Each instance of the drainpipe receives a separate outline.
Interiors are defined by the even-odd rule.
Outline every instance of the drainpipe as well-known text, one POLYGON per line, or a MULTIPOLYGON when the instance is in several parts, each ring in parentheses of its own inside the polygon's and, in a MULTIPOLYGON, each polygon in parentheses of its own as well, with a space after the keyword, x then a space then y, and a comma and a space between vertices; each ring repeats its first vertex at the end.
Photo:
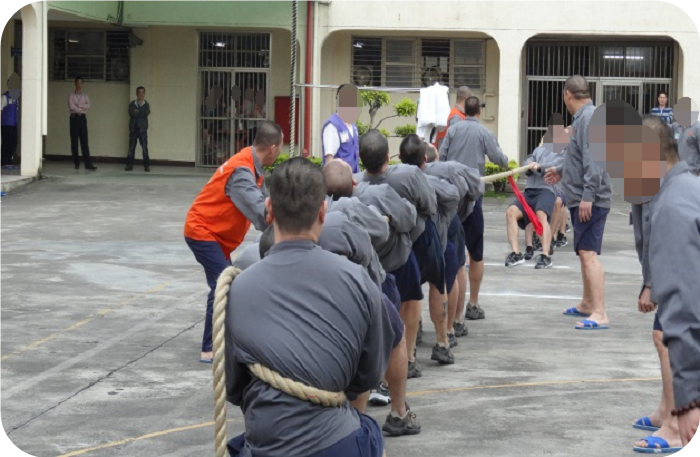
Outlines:
MULTIPOLYGON (((305 57, 306 61, 305 70, 305 84, 311 84, 312 80, 313 45, 314 13, 313 15, 314 1, 309 0, 307 3, 306 34, 306 50, 305 57)), ((310 154, 310 139, 311 109, 312 105, 311 100, 311 89, 307 86, 305 89, 304 135, 303 156, 307 158, 310 154)))

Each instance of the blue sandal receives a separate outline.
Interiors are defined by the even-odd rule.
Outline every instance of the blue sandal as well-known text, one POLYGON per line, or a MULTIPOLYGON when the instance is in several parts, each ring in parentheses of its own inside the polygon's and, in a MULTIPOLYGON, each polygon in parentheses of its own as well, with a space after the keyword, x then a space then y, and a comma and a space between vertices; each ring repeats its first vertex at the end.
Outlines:
POLYGON ((201 358, 200 361, 201 363, 212 364, 213 362, 213 358, 207 359, 205 359, 201 358))
POLYGON ((664 453, 674 453, 680 451, 683 447, 677 447, 673 448, 669 446, 668 442, 661 438, 652 436, 650 436, 643 439, 643 441, 646 441, 649 446, 647 447, 638 447, 634 446, 633 448, 634 452, 655 454, 664 453))
POLYGON ((651 421, 649 417, 644 417, 635 421, 632 426, 633 428, 642 430, 651 431, 655 432, 655 431, 659 430, 659 427, 654 426, 651 421))
POLYGON ((563 314, 568 316, 585 317, 590 317, 590 314, 581 313, 581 312, 576 309, 576 307, 574 307, 567 309, 563 314))
POLYGON ((599 324, 596 322, 591 320, 585 319, 581 322, 584 325, 580 326, 575 326, 575 329, 580 330, 600 330, 609 329, 609 326, 605 324, 599 324))

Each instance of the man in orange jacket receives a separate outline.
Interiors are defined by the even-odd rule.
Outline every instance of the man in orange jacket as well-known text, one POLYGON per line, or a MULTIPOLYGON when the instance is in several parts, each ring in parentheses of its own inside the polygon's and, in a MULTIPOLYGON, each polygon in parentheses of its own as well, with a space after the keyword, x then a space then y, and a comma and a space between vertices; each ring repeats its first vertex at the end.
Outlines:
POLYGON ((439 151, 441 142, 446 136, 448 128, 456 123, 465 119, 466 115, 464 110, 466 99, 472 96, 472 93, 469 87, 465 86, 460 86, 457 90, 456 102, 454 107, 450 111, 447 122, 447 127, 443 130, 438 132, 435 138, 434 146, 439 151))
POLYGON ((207 301, 207 307, 200 361, 204 363, 212 363, 212 315, 216 281, 223 270, 230 265, 230 253, 240 245, 249 229, 251 221, 258 230, 263 231, 266 227, 264 203, 267 193, 263 181, 263 167, 272 165, 279 156, 283 142, 282 128, 271 122, 265 121, 259 126, 252 146, 244 148, 220 166, 198 195, 187 214, 184 232, 185 239, 195 258, 203 267, 210 290, 207 301))

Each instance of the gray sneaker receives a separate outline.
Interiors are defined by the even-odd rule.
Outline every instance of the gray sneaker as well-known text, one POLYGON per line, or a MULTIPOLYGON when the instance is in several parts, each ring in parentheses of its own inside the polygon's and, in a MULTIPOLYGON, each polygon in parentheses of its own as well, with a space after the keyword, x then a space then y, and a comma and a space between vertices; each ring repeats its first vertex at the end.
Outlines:
POLYGON ((471 320, 485 319, 485 314, 483 310, 479 304, 473 304, 469 303, 466 310, 465 314, 465 318, 471 320))
POLYGON ((380 385, 375 389, 371 390, 369 400, 369 404, 373 406, 385 406, 392 402, 389 394, 388 387, 381 382, 380 385))
POLYGON ((416 378, 422 377, 422 372, 419 368, 415 359, 413 362, 409 361, 408 366, 407 379, 416 378))
POLYGON ((390 413, 387 417, 382 429, 388 436, 416 435, 421 432, 421 425, 416 416, 409 408, 408 404, 406 403, 407 414, 404 418, 394 416, 390 413))
POLYGON ((451 348, 452 348, 458 345, 458 343, 456 337, 454 333, 448 333, 448 339, 450 347, 451 348))
POLYGON ((454 333, 457 338, 468 335, 468 330, 466 326, 462 323, 455 322, 453 323, 454 333))
POLYGON ((436 343, 432 350, 431 360, 437 361, 441 364, 454 364, 454 358, 449 348, 442 347, 436 343))

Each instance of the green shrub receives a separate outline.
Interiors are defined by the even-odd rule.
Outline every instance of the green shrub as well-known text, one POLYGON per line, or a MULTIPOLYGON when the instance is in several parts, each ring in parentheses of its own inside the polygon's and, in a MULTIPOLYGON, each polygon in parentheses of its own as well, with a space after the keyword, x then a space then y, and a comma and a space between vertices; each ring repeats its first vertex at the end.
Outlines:
POLYGON ((399 137, 404 138, 410 134, 415 134, 416 132, 416 127, 417 126, 409 124, 405 124, 407 125, 395 127, 394 134, 399 137))
POLYGON ((369 124, 366 124, 359 120, 357 120, 356 125, 358 130, 358 134, 359 136, 363 136, 370 128, 369 124))
MULTIPOLYGON (((513 160, 510 160, 507 168, 500 167, 498 165, 488 161, 485 164, 485 175, 487 176, 504 172, 513 169, 520 167, 517 162, 513 160)), ((507 182, 507 178, 502 178, 497 180, 492 183, 496 192, 505 192, 505 185, 507 182)), ((517 180, 519 176, 518 174, 514 174, 512 179, 517 180)))
MULTIPOLYGON (((276 166, 289 159, 290 158, 288 154, 280 154, 275 162, 271 166, 263 167, 267 172, 272 172, 276 166)), ((315 165, 322 167, 322 158, 316 157, 308 157, 308 160, 315 165)))

